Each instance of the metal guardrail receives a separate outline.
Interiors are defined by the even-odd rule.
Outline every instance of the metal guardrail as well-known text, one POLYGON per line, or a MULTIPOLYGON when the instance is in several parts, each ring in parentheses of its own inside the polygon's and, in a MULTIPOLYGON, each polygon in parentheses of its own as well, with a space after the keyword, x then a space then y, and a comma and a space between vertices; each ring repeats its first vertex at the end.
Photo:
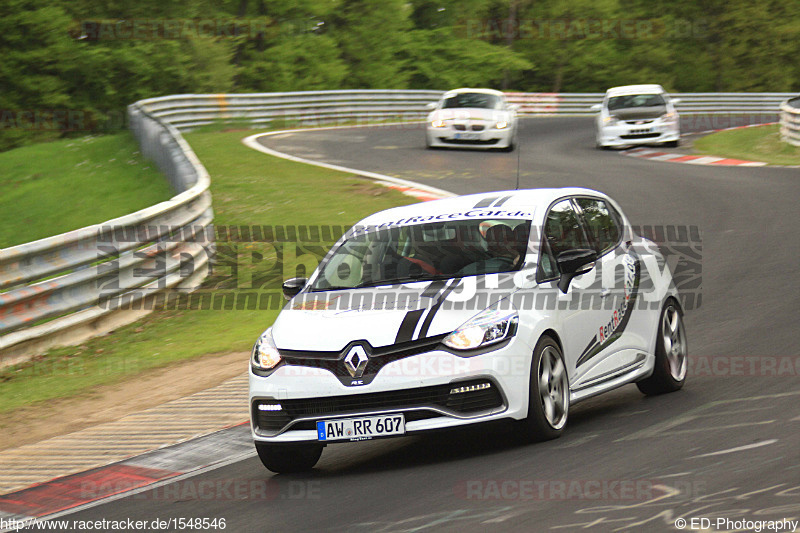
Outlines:
POLYGON ((153 160, 169 180, 177 194, 169 200, 113 220, 40 240, 0 250, 0 367, 26 360, 54 345, 72 344, 137 319, 152 306, 152 298, 169 289, 194 289, 205 278, 213 245, 204 229, 212 222, 209 176, 176 128, 135 105, 129 107, 130 124, 145 156, 153 160), (124 302, 124 309, 111 302, 124 302))
POLYGON ((780 110, 780 131, 783 141, 795 146, 800 147, 800 96, 788 99, 781 103, 780 110))
MULTIPOLYGON (((145 156, 154 160, 178 194, 167 201, 115 220, 0 251, 0 366, 34 355, 55 344, 67 344, 130 321, 144 313, 148 302, 128 301, 130 308, 140 307, 140 312, 121 311, 105 304, 111 299, 147 299, 172 288, 195 288, 206 275, 213 244, 204 228, 212 222, 209 176, 178 131, 222 121, 242 121, 251 126, 288 126, 388 120, 421 120, 427 113, 426 104, 440 99, 441 91, 408 90, 342 90, 330 91, 242 94, 175 95, 144 100, 129 106, 129 122, 145 156)), ((683 114, 761 113, 774 116, 791 95, 780 93, 688 93, 671 95, 682 100, 677 109, 683 114)), ((509 101, 519 105, 520 114, 591 114, 590 106, 602 101, 603 93, 507 93, 509 101)), ((797 114, 793 111, 784 128, 790 136, 797 134, 797 114)))
MULTIPOLYGON (((680 103, 676 106, 679 113, 689 115, 699 114, 752 113, 777 114, 780 105, 788 96, 784 93, 672 93, 671 98, 680 98, 680 103)), ((520 112, 524 114, 593 114, 590 107, 601 102, 605 93, 506 93, 508 101, 520 105, 520 112)))
MULTIPOLYGON (((427 113, 426 104, 438 100, 443 91, 359 90, 241 94, 177 95, 140 101, 141 105, 154 115, 172 124, 179 129, 189 129, 222 121, 240 121, 255 125, 271 126, 319 125, 357 120, 366 122, 392 119, 417 120, 424 118, 427 113)), ((780 104, 790 96, 784 93, 679 93, 671 95, 682 100, 677 106, 679 113, 688 115, 749 114, 757 113, 777 117, 780 104)), ((530 93, 508 92, 507 96, 510 102, 519 105, 521 114, 592 114, 591 106, 602 101, 603 93, 530 93)))
POLYGON ((281 124, 290 125, 297 123, 308 125, 342 122, 352 119, 382 120, 387 119, 420 119, 426 115, 425 104, 439 99, 442 91, 408 90, 340 90, 332 91, 215 95, 178 95, 144 100, 139 103, 153 115, 163 119, 179 129, 188 129, 213 123, 218 120, 242 120, 255 125, 281 124))

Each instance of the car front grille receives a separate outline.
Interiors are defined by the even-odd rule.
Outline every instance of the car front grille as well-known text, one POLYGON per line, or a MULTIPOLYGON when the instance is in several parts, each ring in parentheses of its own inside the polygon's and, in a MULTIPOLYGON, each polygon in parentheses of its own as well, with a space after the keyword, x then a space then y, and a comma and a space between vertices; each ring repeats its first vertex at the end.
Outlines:
POLYGON ((440 137, 439 140, 443 142, 453 144, 476 145, 492 145, 498 143, 499 139, 478 140, 456 139, 449 139, 440 137))
MULTIPOLYGON (((485 126, 481 124, 472 124, 472 125, 468 127, 473 131, 483 131, 485 128, 485 126)), ((463 124, 455 124, 454 123, 453 128, 458 131, 467 131, 467 126, 463 124)))
POLYGON ((408 421, 440 416, 439 411, 459 416, 470 416, 504 406, 504 402, 500 391, 494 382, 484 378, 434 386, 393 391, 315 398, 283 400, 256 400, 252 406, 254 420, 258 431, 273 435, 282 430, 293 421, 300 418, 314 418, 310 421, 302 421, 292 426, 292 429, 314 429, 314 420, 327 418, 332 416, 355 415, 361 413, 390 411, 405 412, 408 421), (271 410, 263 410, 261 406, 271 410))
POLYGON ((632 133, 619 136, 622 139, 635 139, 652 138, 659 137, 660 133, 648 132, 650 133, 632 133))

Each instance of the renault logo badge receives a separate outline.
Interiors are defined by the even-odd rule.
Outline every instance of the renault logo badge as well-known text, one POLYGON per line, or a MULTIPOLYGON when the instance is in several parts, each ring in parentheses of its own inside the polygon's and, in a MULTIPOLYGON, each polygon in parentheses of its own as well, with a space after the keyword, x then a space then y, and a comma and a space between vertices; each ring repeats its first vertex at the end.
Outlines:
POLYGON ((359 345, 355 345, 350 350, 346 356, 344 362, 348 371, 353 378, 360 378, 363 374, 368 362, 368 357, 363 346, 359 345))

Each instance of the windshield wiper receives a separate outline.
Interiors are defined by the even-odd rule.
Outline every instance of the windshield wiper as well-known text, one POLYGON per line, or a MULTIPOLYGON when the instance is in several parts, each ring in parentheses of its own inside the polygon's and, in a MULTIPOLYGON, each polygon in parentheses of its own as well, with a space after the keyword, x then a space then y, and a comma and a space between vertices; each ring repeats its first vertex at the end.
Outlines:
POLYGON ((322 292, 340 290, 347 290, 355 288, 351 286, 331 286, 329 287, 318 287, 309 289, 309 292, 322 292))
POLYGON ((446 279, 451 279, 455 276, 447 275, 423 275, 425 276, 413 277, 405 277, 374 280, 358 284, 355 288, 372 287, 382 285, 389 285, 405 283, 425 282, 446 279))
POLYGON ((444 275, 425 275, 417 277, 401 277, 366 281, 353 286, 341 286, 319 287, 310 289, 309 292, 320 292, 340 290, 348 290, 386 285, 393 285, 407 283, 427 282, 445 279, 453 279, 462 276, 444 275))

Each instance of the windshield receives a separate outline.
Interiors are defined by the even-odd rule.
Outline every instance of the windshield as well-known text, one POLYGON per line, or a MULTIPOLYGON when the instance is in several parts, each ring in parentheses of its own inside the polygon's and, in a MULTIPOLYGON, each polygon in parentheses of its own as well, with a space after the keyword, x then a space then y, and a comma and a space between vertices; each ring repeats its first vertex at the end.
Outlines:
POLYGON ((502 110, 502 99, 496 95, 484 93, 459 93, 449 97, 445 98, 442 105, 442 109, 465 108, 477 108, 502 110))
POLYGON ((642 107, 653 107, 666 105, 664 98, 659 94, 638 94, 636 95, 628 95, 611 97, 608 102, 608 109, 612 111, 620 109, 624 109, 642 107))
POLYGON ((352 237, 340 245, 323 263, 310 290, 315 291, 364 287, 513 271, 519 269, 524 261, 530 230, 530 221, 525 219, 472 219, 466 220, 396 227, 374 231, 352 237))

